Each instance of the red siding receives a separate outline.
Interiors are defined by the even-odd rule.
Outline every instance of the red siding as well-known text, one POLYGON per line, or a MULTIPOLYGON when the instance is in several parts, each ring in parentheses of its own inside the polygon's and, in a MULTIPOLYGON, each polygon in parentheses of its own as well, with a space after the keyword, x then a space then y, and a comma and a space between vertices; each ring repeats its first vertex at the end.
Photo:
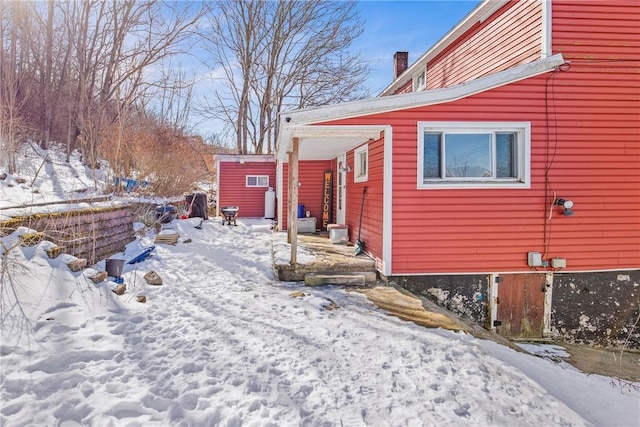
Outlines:
MULTIPOLYGON (((309 210, 312 217, 317 217, 316 228, 321 228, 321 223, 323 188, 323 171, 332 169, 332 160, 323 160, 317 161, 299 161, 299 181, 298 204, 305 204, 305 210, 309 210)), ((282 231, 287 229, 288 184, 288 164, 283 164, 283 192, 282 196, 283 202, 283 214, 284 218, 280 222, 282 231)), ((334 169, 334 194, 335 192, 335 171, 334 169)), ((334 207, 334 219, 335 217, 335 205, 334 207)))
POLYGON ((221 162, 219 166, 219 172, 218 207, 229 206, 239 206, 239 217, 253 218, 264 217, 265 201, 265 192, 269 189, 262 187, 246 187, 246 175, 269 175, 269 185, 275 189, 276 185, 276 166, 275 162, 248 162, 243 163, 235 162, 221 162))
POLYGON ((560 257, 567 259, 568 271, 638 267, 640 256, 640 205, 638 167, 640 163, 637 76, 608 65, 594 68, 593 64, 575 63, 569 71, 555 73, 549 81, 549 115, 545 114, 545 85, 549 74, 444 105, 416 109, 387 115, 386 120, 394 125, 394 169, 393 268, 393 274, 452 272, 528 271, 525 254, 530 251, 545 252, 545 239, 548 243, 545 258, 560 257), (530 121, 532 126, 532 188, 524 190, 416 190, 416 128, 418 120, 488 121, 530 121), (598 74, 611 74, 634 90, 623 94, 589 90, 589 85, 599 80, 598 74), (555 212, 550 222, 546 221, 554 190, 558 196, 574 200, 575 216, 564 217, 555 212), (545 170, 549 164, 550 188, 545 201, 545 170), (547 161, 547 135, 554 161, 547 161))
MULTIPOLYGON (((365 244, 365 251, 378 259, 382 258, 383 241, 382 237, 383 227, 383 182, 384 168, 383 162, 384 146, 383 139, 368 143, 368 178, 366 182, 354 182, 353 173, 347 174, 347 180, 346 213, 345 217, 349 230, 350 241, 355 242, 358 237, 361 208, 362 204, 363 188, 367 187, 363 212, 361 239, 365 244)), ((354 165, 354 150, 347 153, 347 164, 354 165)))
POLYGON ((411 93, 413 90, 413 84, 412 80, 409 80, 409 81, 399 88, 393 93, 394 95, 407 93, 411 93))
POLYGON ((510 68, 516 65, 530 62, 540 58, 542 34, 541 26, 542 18, 542 12, 541 3, 537 1, 519 1, 508 3, 500 12, 484 22, 471 29, 468 33, 427 64, 427 89, 433 89, 451 86, 510 68))
MULTIPOLYGON (((341 121, 346 124, 389 124, 393 126, 393 155, 392 274, 499 272, 530 271, 526 261, 528 251, 542 251, 547 259, 559 257, 568 259, 566 271, 585 271, 640 268, 640 73, 637 62, 628 61, 640 52, 640 30, 633 23, 640 21, 640 2, 584 3, 554 1, 554 52, 560 52, 572 61, 570 67, 446 104, 424 107, 341 121), (532 130, 531 167, 532 183, 530 189, 454 189, 420 190, 416 189, 417 167, 417 121, 530 121, 532 130), (563 217, 557 208, 548 219, 553 193, 574 201, 575 216, 563 217), (548 168, 549 189, 545 192, 545 172, 548 168), (608 35, 595 43, 593 33, 608 35)), ((365 215, 365 233, 380 226, 365 215)))

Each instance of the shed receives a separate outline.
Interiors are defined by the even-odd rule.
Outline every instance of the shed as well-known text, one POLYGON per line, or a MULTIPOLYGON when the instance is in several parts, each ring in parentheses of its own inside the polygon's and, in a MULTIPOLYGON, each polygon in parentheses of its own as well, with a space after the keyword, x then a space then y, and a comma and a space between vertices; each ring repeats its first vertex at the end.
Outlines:
POLYGON ((219 217, 221 207, 228 206, 239 206, 238 217, 251 218, 265 218, 265 202, 267 198, 264 194, 271 188, 273 192, 276 184, 276 161, 274 155, 243 155, 221 154, 214 156, 217 173, 216 181, 217 187, 216 213, 219 217))

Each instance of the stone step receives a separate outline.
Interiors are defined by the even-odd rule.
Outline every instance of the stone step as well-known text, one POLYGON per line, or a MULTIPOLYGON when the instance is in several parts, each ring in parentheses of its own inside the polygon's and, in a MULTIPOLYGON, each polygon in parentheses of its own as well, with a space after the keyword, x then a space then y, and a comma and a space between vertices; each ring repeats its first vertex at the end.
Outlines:
POLYGON ((306 287, 307 286, 338 285, 349 286, 363 286, 367 283, 371 283, 376 281, 376 272, 342 272, 340 273, 309 273, 305 275, 304 279, 306 287))

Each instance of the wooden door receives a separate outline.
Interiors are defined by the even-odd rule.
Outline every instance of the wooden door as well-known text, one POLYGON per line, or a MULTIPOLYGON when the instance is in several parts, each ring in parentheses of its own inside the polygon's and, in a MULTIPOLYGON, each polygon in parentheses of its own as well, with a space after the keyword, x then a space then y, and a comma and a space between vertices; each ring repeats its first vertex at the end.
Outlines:
POLYGON ((513 274, 513 275, 499 275, 497 307, 496 330, 502 336, 510 338, 542 338, 544 322, 545 278, 545 274, 513 274))

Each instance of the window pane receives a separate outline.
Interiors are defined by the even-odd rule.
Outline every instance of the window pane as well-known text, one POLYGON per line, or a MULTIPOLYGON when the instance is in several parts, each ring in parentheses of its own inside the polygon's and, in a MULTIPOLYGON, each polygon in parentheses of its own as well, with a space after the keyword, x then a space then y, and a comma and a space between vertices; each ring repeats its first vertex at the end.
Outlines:
POLYGON ((259 177, 258 178, 258 186, 268 187, 268 176, 261 176, 259 177))
POLYGON ((497 175, 498 178, 505 177, 513 178, 517 177, 516 164, 516 133, 496 133, 496 153, 497 175))
POLYGON ((491 177, 491 134, 445 134, 445 153, 446 177, 491 177))
POLYGON ((247 186, 256 186, 256 183, 257 177, 253 176, 247 176, 247 186))
POLYGON ((434 178, 441 178, 441 156, 440 151, 441 133, 425 133, 424 138, 424 149, 423 158, 424 162, 423 171, 423 179, 434 178))

